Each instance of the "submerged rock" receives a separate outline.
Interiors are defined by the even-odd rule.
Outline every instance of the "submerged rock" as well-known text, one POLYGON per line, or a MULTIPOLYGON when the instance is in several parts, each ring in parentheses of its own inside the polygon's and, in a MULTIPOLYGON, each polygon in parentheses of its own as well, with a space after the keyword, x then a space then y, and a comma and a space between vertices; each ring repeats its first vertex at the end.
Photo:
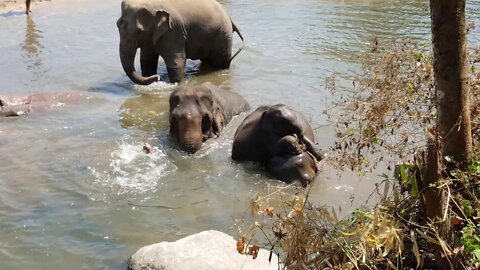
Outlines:
POLYGON ((271 252, 261 248, 255 261, 251 256, 242 255, 237 252, 235 239, 229 235, 218 231, 210 230, 194 234, 178 240, 174 242, 163 242, 143 247, 130 257, 127 270, 179 270, 184 269, 209 270, 214 269, 249 270, 278 269, 278 260, 276 255, 272 254, 271 263, 268 259, 271 252))

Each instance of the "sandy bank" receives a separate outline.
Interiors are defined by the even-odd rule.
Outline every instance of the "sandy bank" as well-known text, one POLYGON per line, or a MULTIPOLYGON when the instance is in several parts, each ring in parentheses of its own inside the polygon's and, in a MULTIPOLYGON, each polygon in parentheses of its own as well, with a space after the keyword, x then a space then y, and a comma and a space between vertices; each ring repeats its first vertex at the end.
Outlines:
MULTIPOLYGON (((0 13, 3 13, 9 11, 18 11, 25 12, 25 0, 0 0, 0 13)), ((51 0, 32 0, 30 8, 33 12, 34 11, 36 6, 40 4, 44 4, 41 2, 51 2, 51 0)))

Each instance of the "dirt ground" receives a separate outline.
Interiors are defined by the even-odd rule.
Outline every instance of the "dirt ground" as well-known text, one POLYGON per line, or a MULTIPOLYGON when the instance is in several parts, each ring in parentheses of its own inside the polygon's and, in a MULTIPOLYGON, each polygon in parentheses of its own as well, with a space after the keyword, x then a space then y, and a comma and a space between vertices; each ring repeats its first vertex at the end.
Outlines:
MULTIPOLYGON (((0 12, 13 10, 18 11, 25 11, 25 0, 0 0, 0 12)), ((30 8, 33 12, 34 10, 36 5, 41 4, 41 2, 49 2, 52 0, 32 0, 31 3, 30 8)))

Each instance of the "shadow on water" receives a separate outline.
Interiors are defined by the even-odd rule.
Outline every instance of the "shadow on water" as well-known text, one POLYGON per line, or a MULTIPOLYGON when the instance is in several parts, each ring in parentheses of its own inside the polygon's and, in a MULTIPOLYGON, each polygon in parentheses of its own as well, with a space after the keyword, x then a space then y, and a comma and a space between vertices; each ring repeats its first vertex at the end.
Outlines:
MULTIPOLYGON (((7 11, 9 12, 2 13, 1 12, 0 17, 4 17, 6 18, 16 16, 20 16, 25 15, 25 12, 23 11, 7 11)), ((28 15, 27 17, 29 17, 28 15)))

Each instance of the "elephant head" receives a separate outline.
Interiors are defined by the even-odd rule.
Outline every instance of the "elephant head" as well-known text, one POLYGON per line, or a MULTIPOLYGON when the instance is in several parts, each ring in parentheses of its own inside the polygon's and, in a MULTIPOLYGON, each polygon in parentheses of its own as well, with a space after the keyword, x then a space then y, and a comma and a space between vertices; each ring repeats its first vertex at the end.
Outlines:
POLYGON ((169 101, 170 105, 170 114, 169 118, 170 124, 170 132, 173 137, 177 139, 182 150, 192 154, 198 151, 201 147, 204 141, 214 136, 218 136, 223 128, 225 120, 223 112, 223 109, 211 91, 206 88, 195 88, 182 85, 171 93, 169 101))
POLYGON ((317 161, 315 157, 308 152, 302 152, 301 154, 295 155, 290 155, 274 156, 267 165, 267 169, 272 175, 274 177, 285 182, 290 183, 296 181, 305 186, 315 180, 318 170, 317 161))
POLYGON ((174 30, 175 26, 179 21, 175 12, 169 10, 168 6, 164 7, 160 7, 152 1, 144 0, 123 0, 121 7, 121 17, 118 19, 117 24, 120 36, 119 52, 122 65, 125 72, 130 79, 137 84, 146 85, 161 79, 156 73, 157 69, 159 54, 155 52, 154 46, 162 36, 169 31, 174 30), (141 49, 141 59, 142 75, 137 72, 134 65, 137 48, 141 49))

